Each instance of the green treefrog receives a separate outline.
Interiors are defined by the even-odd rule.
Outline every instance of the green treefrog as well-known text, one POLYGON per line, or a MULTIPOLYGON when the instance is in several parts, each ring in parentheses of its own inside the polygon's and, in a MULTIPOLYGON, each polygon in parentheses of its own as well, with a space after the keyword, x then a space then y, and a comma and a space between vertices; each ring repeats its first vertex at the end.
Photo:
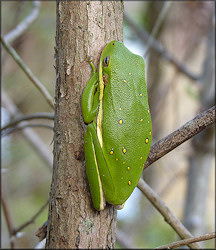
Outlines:
POLYGON ((127 49, 124 44, 118 41, 111 41, 104 49, 100 59, 98 72, 96 72, 92 57, 89 61, 92 68, 91 76, 83 92, 82 100, 83 120, 88 124, 84 139, 84 143, 86 167, 93 204, 96 210, 103 210, 106 202, 113 204, 116 209, 122 209, 126 200, 127 200, 137 185, 142 173, 150 148, 152 137, 152 128, 150 112, 148 102, 147 91, 145 79, 145 63, 142 57, 134 54, 127 49))

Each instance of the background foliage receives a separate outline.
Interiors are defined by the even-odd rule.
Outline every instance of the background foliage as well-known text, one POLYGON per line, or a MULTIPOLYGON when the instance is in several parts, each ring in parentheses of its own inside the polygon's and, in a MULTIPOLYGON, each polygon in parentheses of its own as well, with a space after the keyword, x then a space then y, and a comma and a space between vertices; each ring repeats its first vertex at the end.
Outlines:
MULTIPOLYGON (((143 43, 137 35, 137 30, 128 23, 127 16, 131 18, 136 26, 151 33, 163 8, 164 2, 136 2, 125 1, 125 10, 124 43, 135 53, 145 56, 150 107, 153 123, 153 143, 175 130, 200 112, 212 106, 214 102, 214 46, 209 41, 214 29, 212 26, 214 3, 210 1, 204 2, 195 1, 183 2, 173 2, 169 7, 157 33, 156 38, 170 54, 174 57, 194 75, 199 76, 195 80, 184 73, 153 50, 145 55, 147 42, 143 43), (213 48, 213 52, 208 54, 209 48, 213 48), (213 71, 209 72, 209 64, 213 71), (204 72, 204 76, 199 77, 204 72)), ((215 180, 213 131, 206 137, 200 137, 196 140, 192 139, 177 148, 144 171, 144 179, 163 199, 176 216, 187 225, 185 213, 188 201, 189 182, 194 174, 190 170, 194 159, 198 159, 196 165, 203 165, 207 162, 204 173, 206 186, 205 197, 201 197, 194 206, 199 207, 205 203, 204 212, 204 224, 201 230, 194 230, 201 227, 199 218, 191 229, 197 236, 214 230, 214 199, 215 195, 214 186, 215 180), (199 143, 207 147, 198 147, 199 143)), ((14 228, 18 227, 30 219, 48 200, 51 180, 51 170, 40 158, 19 130, 2 138, 2 189, 8 205, 14 228)), ((128 200, 124 209, 118 212, 117 247, 128 246, 151 248, 174 241, 179 239, 176 234, 147 200, 137 189, 128 200)), ((36 76, 44 85, 52 96, 54 96, 55 80, 54 56, 55 36, 55 2, 42 1, 39 15, 36 20, 24 34, 12 43, 13 47, 36 76)), ((2 89, 8 96, 23 114, 28 114, 38 112, 53 112, 39 92, 26 77, 11 57, 2 48, 2 89)), ((32 2, 19 1, 9 2, 4 1, 1 6, 2 22, 2 36, 6 34, 28 15, 32 7, 32 2)), ((23 229, 16 239, 16 247, 33 248, 38 244, 38 240, 34 233, 47 219, 48 206, 35 221, 23 229)), ((33 128, 52 153, 53 130, 44 128, 33 128)), ((10 247, 9 237, 4 215, 2 213, 2 248, 10 247)), ((2 123, 6 124, 11 118, 3 102, 2 109, 2 123)), ((213 240, 203 243, 205 248, 212 248, 214 243, 213 240)), ((202 182, 203 172, 197 168, 198 177, 202 182)), ((201 192, 198 184, 195 193, 201 192)), ((42 123, 53 124, 49 120, 42 123)))

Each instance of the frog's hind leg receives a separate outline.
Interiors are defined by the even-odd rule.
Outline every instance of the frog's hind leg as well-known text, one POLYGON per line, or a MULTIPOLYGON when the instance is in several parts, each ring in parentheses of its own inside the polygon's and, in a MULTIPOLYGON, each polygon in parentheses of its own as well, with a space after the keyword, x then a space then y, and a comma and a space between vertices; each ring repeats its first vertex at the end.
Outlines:
POLYGON ((99 211, 104 209, 105 201, 104 194, 106 198, 106 190, 110 190, 109 191, 111 194, 113 189, 114 189, 111 177, 105 160, 98 140, 95 127, 93 123, 88 125, 86 133, 84 139, 85 155, 86 165, 86 169, 90 187, 92 198, 93 204, 95 208, 95 209, 100 210, 99 211), (105 193, 102 192, 105 191, 105 193))

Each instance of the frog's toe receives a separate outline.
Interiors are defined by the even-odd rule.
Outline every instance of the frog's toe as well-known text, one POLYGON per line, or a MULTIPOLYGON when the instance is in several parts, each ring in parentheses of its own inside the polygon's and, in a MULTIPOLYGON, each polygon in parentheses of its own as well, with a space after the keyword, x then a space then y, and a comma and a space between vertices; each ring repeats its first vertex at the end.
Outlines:
POLYGON ((93 56, 89 56, 88 58, 88 62, 93 62, 94 61, 94 57, 93 56))
POLYGON ((123 204, 119 205, 114 205, 114 208, 118 210, 124 209, 123 208, 125 204, 125 201, 123 204))

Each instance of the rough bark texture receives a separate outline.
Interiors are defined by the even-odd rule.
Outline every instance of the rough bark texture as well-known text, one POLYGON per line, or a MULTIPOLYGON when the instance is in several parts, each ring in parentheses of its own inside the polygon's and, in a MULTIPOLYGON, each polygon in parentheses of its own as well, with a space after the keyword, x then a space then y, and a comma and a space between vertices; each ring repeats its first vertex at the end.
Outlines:
POLYGON ((115 240, 116 218, 116 212, 112 206, 108 204, 104 211, 98 212, 93 208, 85 169, 83 140, 86 127, 83 121, 81 107, 81 99, 82 91, 86 83, 90 76, 91 69, 87 61, 88 56, 94 56, 96 66, 100 55, 105 45, 112 40, 122 40, 123 36, 122 25, 123 27, 123 3, 120 1, 57 1, 57 23, 56 46, 56 65, 57 77, 55 99, 54 152, 53 179, 51 187, 47 239, 46 248, 113 248, 115 240))

